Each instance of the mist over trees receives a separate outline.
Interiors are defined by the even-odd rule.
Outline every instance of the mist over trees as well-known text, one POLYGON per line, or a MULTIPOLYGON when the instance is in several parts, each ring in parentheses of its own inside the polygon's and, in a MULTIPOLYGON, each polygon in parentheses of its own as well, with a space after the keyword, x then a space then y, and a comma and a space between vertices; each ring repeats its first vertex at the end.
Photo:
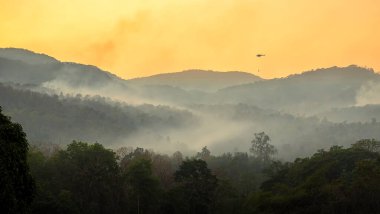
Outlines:
POLYGON ((245 142, 251 140, 251 133, 265 131, 271 138, 278 151, 278 156, 287 160, 312 154, 320 148, 328 148, 333 145, 344 145, 349 146, 351 142, 364 138, 379 139, 379 116, 380 108, 377 104, 376 90, 380 75, 371 69, 352 66, 342 68, 336 67, 314 70, 278 79, 264 80, 239 72, 219 72, 195 70, 136 79, 126 80, 92 66, 61 62, 49 56, 19 49, 0 49, 0 102, 5 112, 23 125, 31 143, 36 144, 50 143, 65 144, 73 139, 92 142, 100 142, 113 147, 132 146, 142 146, 162 152, 173 152, 182 147, 184 153, 193 153, 206 145, 216 153, 221 154, 227 151, 245 151, 250 148, 245 142), (205 89, 204 78, 212 88, 205 89), (242 82, 245 77, 248 82, 242 82))
POLYGON ((43 94, 23 89, 16 89, 14 85, 4 85, 0 83, 0 97, 4 110, 17 121, 23 124, 30 140, 35 143, 42 142, 60 143, 65 142, 69 142, 73 139, 80 139, 88 141, 96 141, 116 144, 136 132, 148 130, 157 133, 164 129, 179 129, 182 127, 192 126, 196 122, 193 115, 189 111, 175 109, 165 106, 155 106, 146 104, 142 106, 131 106, 124 103, 114 102, 107 98, 98 96, 94 97, 78 95, 74 96, 43 94))
POLYGON ((380 197, 379 180, 380 98, 377 92, 380 81, 380 75, 371 69, 354 66, 319 69, 278 79, 265 80, 244 72, 221 72, 193 70, 129 80, 125 80, 93 66, 62 62, 43 54, 37 54, 24 49, 0 49, 0 104, 5 114, 11 116, 13 122, 6 116, 0 115, 1 173, 1 208, 7 213, 199 213, 375 213, 379 208, 378 201, 380 197))

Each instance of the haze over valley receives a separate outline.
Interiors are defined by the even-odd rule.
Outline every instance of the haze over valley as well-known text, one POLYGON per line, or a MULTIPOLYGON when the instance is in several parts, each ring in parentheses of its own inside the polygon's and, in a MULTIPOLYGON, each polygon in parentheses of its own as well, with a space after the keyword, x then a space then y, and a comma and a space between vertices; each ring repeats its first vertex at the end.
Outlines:
POLYGON ((318 68, 284 78, 266 79, 243 71, 221 72, 195 69, 126 80, 94 66, 60 61, 44 54, 38 54, 28 50, 12 48, 1 48, 0 53, 0 102, 4 112, 22 125, 31 143, 36 145, 49 143, 65 145, 74 140, 101 143, 111 148, 125 147, 142 147, 165 153, 171 153, 180 150, 190 155, 206 146, 215 154, 221 154, 228 151, 247 151, 254 133, 263 132, 267 133, 278 150, 278 158, 288 160, 309 155, 321 148, 328 148, 333 145, 349 146, 354 142, 363 138, 380 139, 380 96, 378 92, 380 87, 380 74, 371 69, 352 65, 345 67, 318 68))

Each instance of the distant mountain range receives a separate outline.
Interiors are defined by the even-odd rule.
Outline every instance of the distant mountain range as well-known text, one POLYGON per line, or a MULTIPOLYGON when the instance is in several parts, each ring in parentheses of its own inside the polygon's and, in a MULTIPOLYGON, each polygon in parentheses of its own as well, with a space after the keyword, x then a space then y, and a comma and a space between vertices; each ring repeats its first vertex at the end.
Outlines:
POLYGON ((224 152, 227 147, 229 152, 237 148, 247 151, 251 139, 254 132, 266 131, 280 150, 285 151, 289 158, 313 152, 322 147, 334 145, 349 145, 359 138, 379 138, 380 105, 380 75, 371 69, 355 66, 335 67, 313 70, 287 77, 267 80, 246 72, 223 72, 196 70, 190 70, 127 80, 93 66, 60 61, 44 54, 38 54, 24 49, 4 48, 0 50, 0 105, 5 113, 23 125, 32 142, 46 141, 56 143, 67 142, 73 139, 92 141, 101 141, 109 145, 139 145, 150 146, 160 150, 170 148, 192 149, 207 145, 214 151, 224 152))
MULTIPOLYGON (((161 74, 145 77, 126 80, 120 78, 115 75, 93 66, 58 61, 52 57, 42 54, 37 54, 27 50, 11 48, 2 48, 0 52, 0 82, 10 82, 35 85, 40 88, 61 92, 65 92, 116 97, 127 102, 186 105, 195 103, 206 104, 227 104, 242 103, 258 106, 262 108, 269 108, 296 114, 314 114, 329 110, 331 108, 349 107, 357 104, 358 96, 367 96, 365 89, 370 90, 369 83, 376 86, 380 81, 380 75, 371 69, 359 67, 354 65, 342 68, 335 67, 313 70, 283 78, 266 80, 252 74, 244 72, 222 72, 198 70, 190 70, 174 73, 161 74)), ((376 93, 369 92, 372 96, 371 101, 377 101, 376 93)), ((360 99, 366 104, 377 104, 375 103, 365 103, 366 99, 360 99)))
POLYGON ((2 82, 6 81, 30 84, 40 84, 51 81, 55 81, 77 87, 101 87, 109 84, 118 85, 122 84, 125 86, 131 84, 135 84, 139 86, 150 86, 154 85, 161 86, 165 85, 169 86, 182 88, 188 90, 198 90, 213 91, 230 86, 248 83, 252 83, 263 79, 250 73, 234 71, 230 72, 222 72, 199 70, 190 70, 174 73, 160 74, 148 77, 137 78, 128 80, 124 80, 106 71, 100 69, 94 66, 67 62, 61 62, 52 57, 42 54, 35 53, 29 50, 12 48, 0 48, 0 77, 2 82))

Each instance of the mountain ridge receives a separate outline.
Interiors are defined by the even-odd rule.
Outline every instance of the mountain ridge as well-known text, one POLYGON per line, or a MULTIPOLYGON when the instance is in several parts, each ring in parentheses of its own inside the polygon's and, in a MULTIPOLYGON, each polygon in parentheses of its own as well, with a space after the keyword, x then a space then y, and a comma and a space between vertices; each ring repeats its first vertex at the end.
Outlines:
POLYGON ((179 71, 181 72, 166 73, 158 74, 145 77, 135 78, 127 80, 130 83, 140 85, 168 85, 176 87, 179 87, 190 90, 197 90, 201 89, 210 92, 215 91, 229 86, 255 82, 263 80, 262 78, 253 74, 247 72, 239 71, 232 71, 222 72, 210 70, 190 69, 189 70, 179 71))
MULTIPOLYGON (((125 79, 114 74, 110 72, 93 65, 77 63, 75 62, 67 62, 61 61, 51 56, 47 55, 43 53, 37 53, 27 49, 17 48, 0 48, 0 58, 3 58, 11 60, 20 61, 30 64, 45 64, 42 62, 48 62, 59 63, 81 67, 86 69, 84 70, 94 70, 107 73, 108 75, 118 79, 123 80, 127 82, 133 82, 135 83, 146 79, 157 78, 163 79, 164 78, 175 78, 179 76, 192 75, 199 75, 191 78, 199 80, 200 75, 206 75, 208 74, 222 76, 230 76, 237 74, 243 77, 251 78, 246 81, 268 81, 290 79, 298 78, 307 76, 310 77, 319 75, 324 74, 330 74, 334 73, 334 69, 338 69, 346 68, 352 70, 366 71, 371 73, 380 75, 379 73, 370 68, 362 67, 355 65, 351 65, 344 67, 340 67, 334 66, 326 68, 321 68, 304 71, 300 73, 296 74, 291 74, 285 77, 269 79, 265 79, 261 77, 251 73, 242 71, 217 71, 211 70, 193 69, 189 69, 177 72, 166 73, 162 73, 148 76, 139 77, 135 78, 125 79), (31 62, 31 59, 40 59, 35 62, 31 62)), ((242 84, 235 84, 238 85, 244 85, 242 84)), ((163 85, 162 83, 157 85, 163 85)))
MULTIPOLYGON (((224 72, 197 70, 186 70, 181 72, 161 74, 137 79, 124 80, 116 75, 93 66, 58 61, 51 63, 40 63, 30 64, 20 61, 20 57, 12 54, 7 57, 0 57, 0 82, 13 82, 23 84, 38 84, 43 88, 47 88, 57 92, 79 93, 87 95, 97 95, 113 97, 130 103, 149 103, 182 106, 193 103, 204 104, 234 104, 241 103, 293 113, 317 114, 319 110, 323 112, 329 109, 356 105, 359 93, 363 101, 370 100, 376 101, 378 97, 373 95, 380 84, 380 74, 371 69, 361 67, 354 65, 346 67, 334 67, 312 70, 282 78, 268 79, 264 80, 252 74, 244 72, 224 72), (371 87, 367 87, 368 82, 374 82, 371 87), (248 84, 240 81, 248 81, 248 84)), ((34 53, 26 50, 19 50, 20 54, 34 55, 34 53)), ((46 57, 37 53, 37 57, 46 57)), ((0 48, 0 55, 5 50, 0 48)), ((16 49, 8 49, 13 53, 16 49)))
POLYGON ((51 63, 58 62, 60 61, 55 58, 43 53, 37 53, 27 49, 8 47, 10 48, 0 48, 0 57, 10 59, 22 61, 30 64, 51 63))

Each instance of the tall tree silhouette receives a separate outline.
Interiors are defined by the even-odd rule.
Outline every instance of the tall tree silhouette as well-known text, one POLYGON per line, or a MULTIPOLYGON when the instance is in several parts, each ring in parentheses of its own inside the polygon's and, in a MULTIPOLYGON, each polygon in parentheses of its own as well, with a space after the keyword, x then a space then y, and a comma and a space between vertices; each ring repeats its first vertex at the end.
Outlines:
POLYGON ((21 125, 16 123, 12 123, 9 117, 7 117, 1 113, 1 106, 0 109, 0 213, 27 213, 34 196, 35 188, 34 182, 29 172, 29 168, 27 162, 28 143, 26 139, 26 136, 22 129, 21 125))

